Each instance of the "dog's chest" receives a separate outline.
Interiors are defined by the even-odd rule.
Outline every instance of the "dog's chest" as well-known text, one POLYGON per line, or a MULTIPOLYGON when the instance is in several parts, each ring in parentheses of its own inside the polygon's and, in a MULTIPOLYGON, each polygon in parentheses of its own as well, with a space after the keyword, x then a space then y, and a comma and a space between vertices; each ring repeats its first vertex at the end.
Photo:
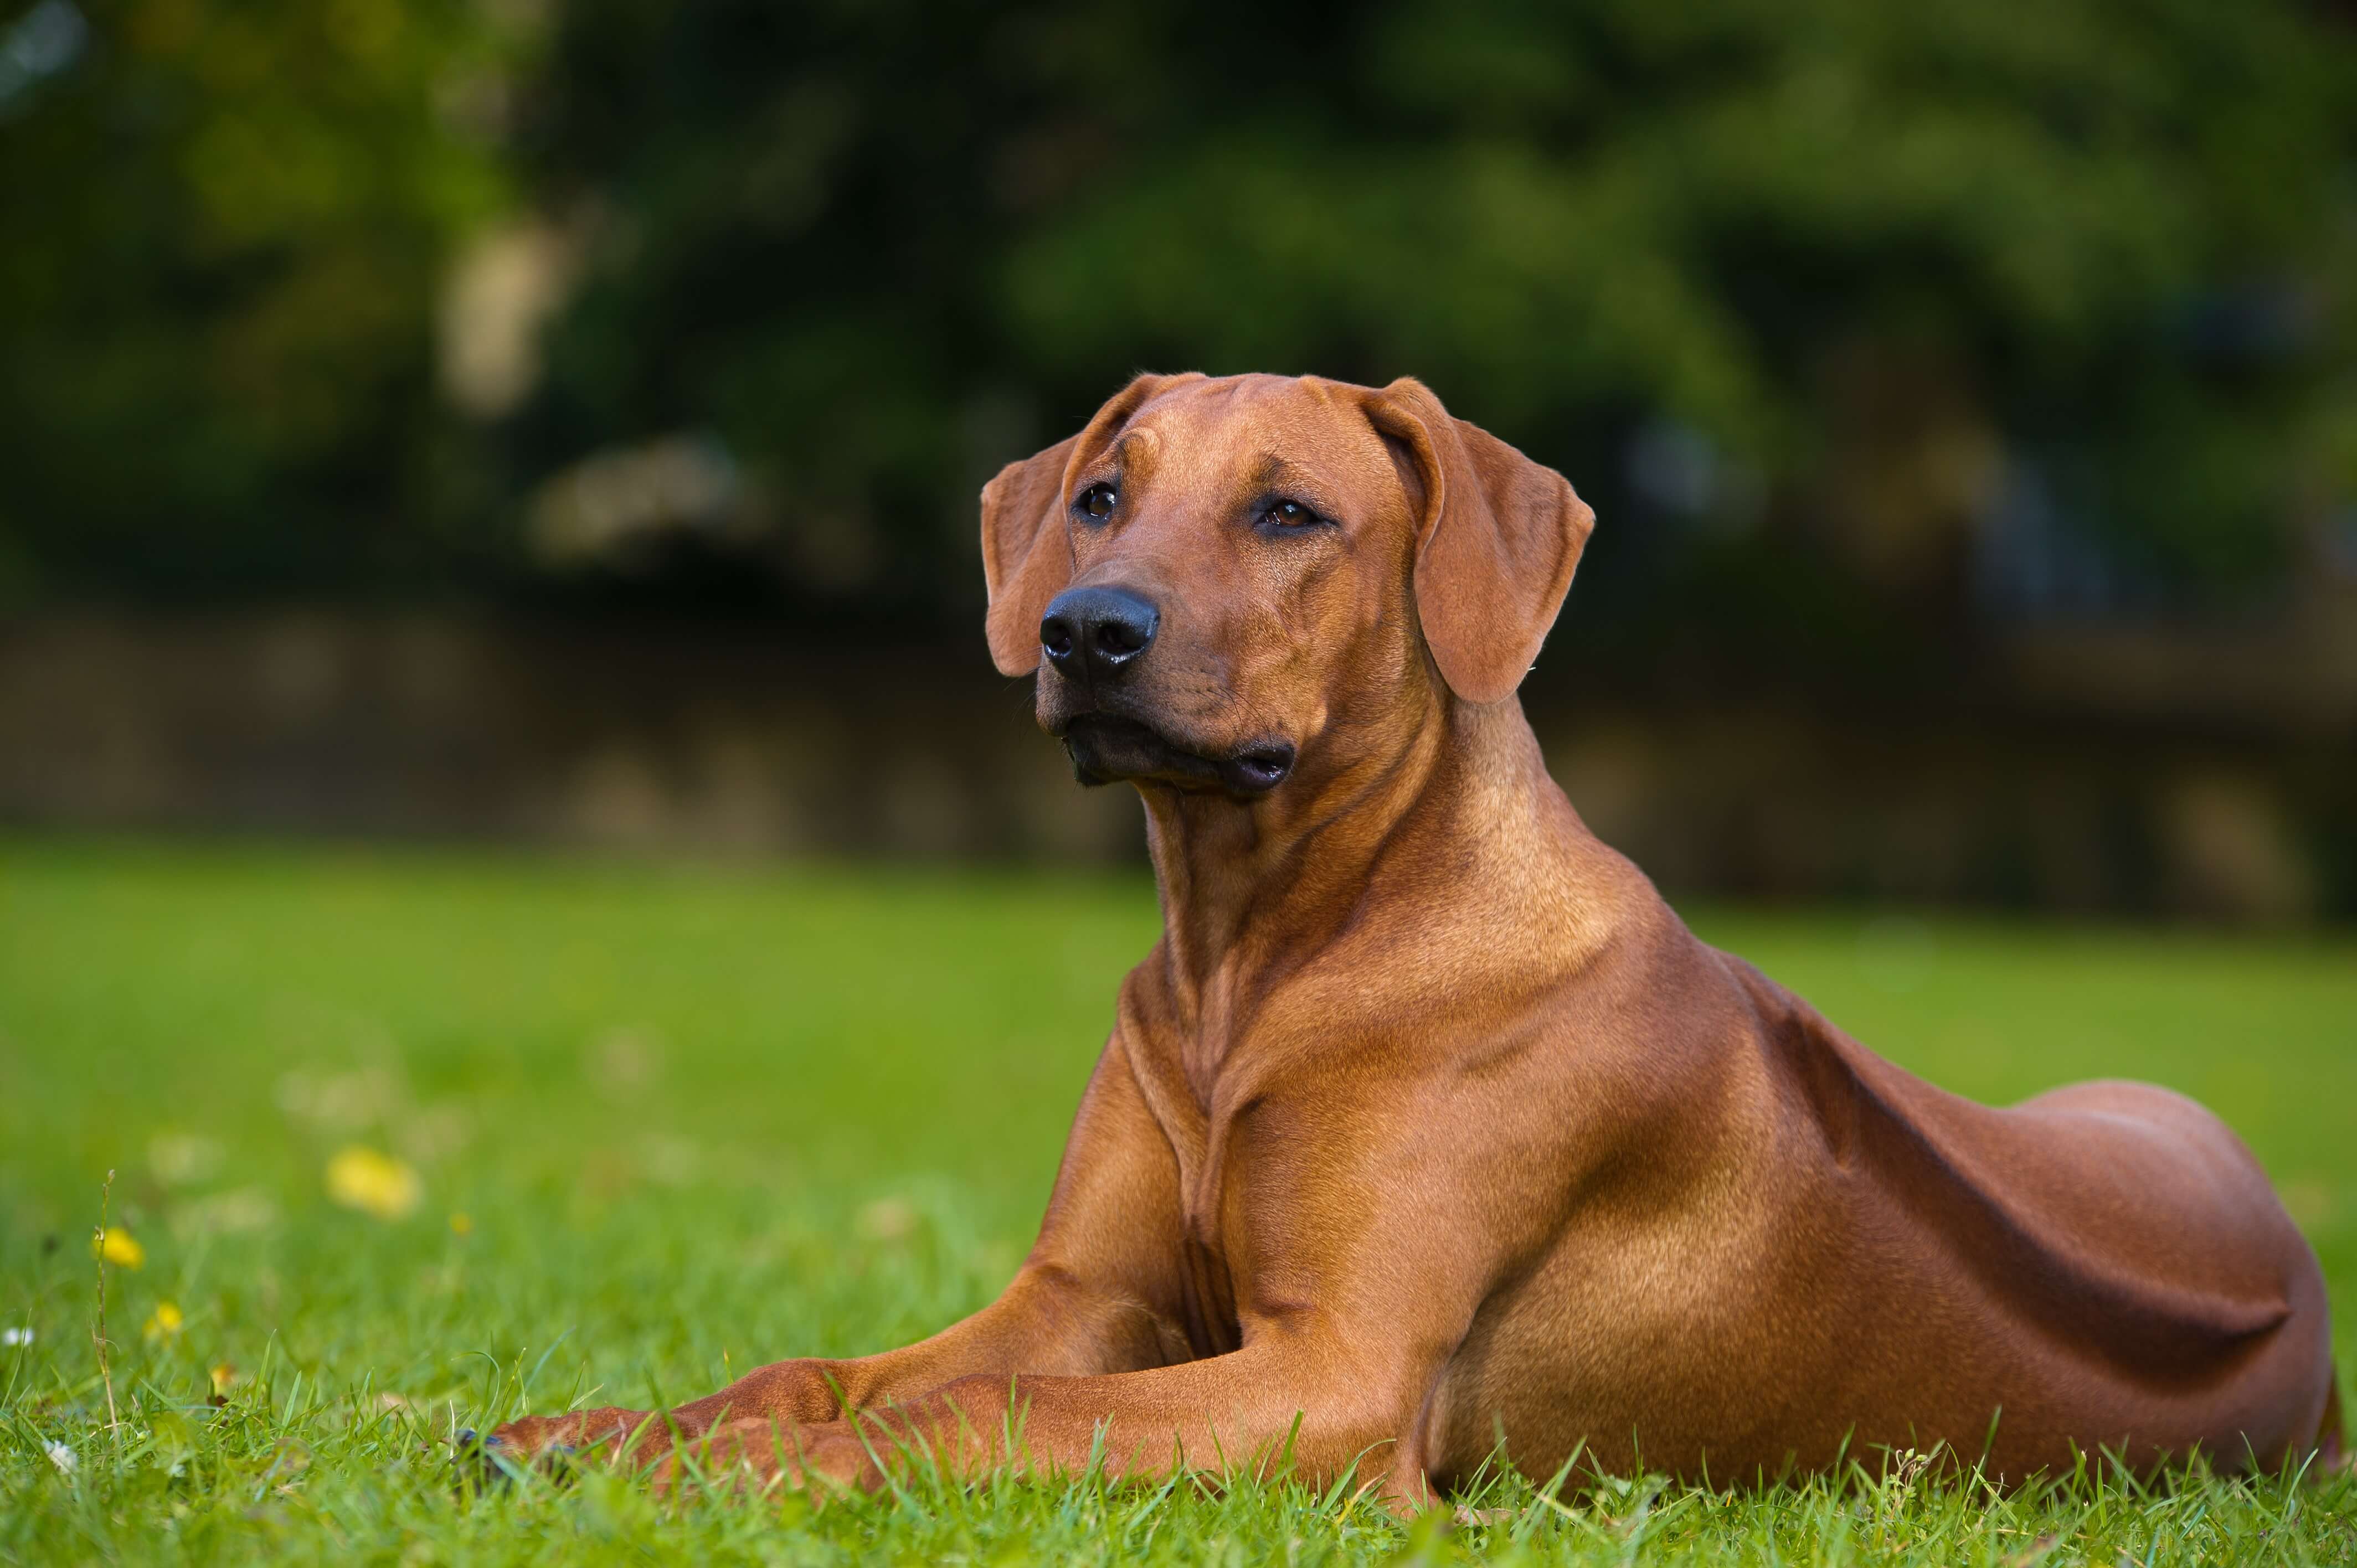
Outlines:
POLYGON ((1231 1117, 1222 1114, 1216 1100, 1208 1104, 1195 1099, 1182 1069, 1171 1075, 1177 1081, 1165 1086, 1175 1093, 1153 1097, 1165 1102, 1155 1106, 1178 1166, 1183 1229, 1179 1240, 1182 1273, 1189 1296, 1190 1337, 1208 1336, 1211 1343, 1197 1346, 1205 1354, 1234 1348, 1235 1327, 1234 1282, 1229 1261, 1228 1188, 1231 1117), (1200 1316, 1203 1334, 1196 1333, 1200 1316))
POLYGON ((1182 1241, 1180 1260, 1185 1327, 1190 1349, 1197 1358, 1222 1355, 1240 1348, 1242 1334, 1233 1297, 1233 1283, 1222 1253, 1189 1236, 1182 1241))
POLYGON ((1230 1072, 1199 1072, 1175 1041, 1163 1041, 1163 1048, 1142 1051, 1137 1065, 1140 1090, 1168 1145, 1176 1166, 1183 1230, 1176 1240, 1188 1337, 1197 1355, 1216 1355, 1237 1348, 1241 1340, 1237 1308, 1236 1227, 1243 1208, 1233 1188, 1237 1079, 1230 1072))
POLYGON ((1305 1127, 1285 1110, 1305 1096, 1301 1045, 1333 1015, 1306 1016, 1296 997, 1285 992, 1250 993, 1224 969, 1184 999, 1154 986, 1125 988, 1121 1024, 1134 1078, 1173 1158, 1181 1225, 1173 1240, 1189 1337, 1198 1354, 1220 1354, 1241 1346, 1243 1319, 1253 1314, 1277 1275, 1288 1275, 1290 1216, 1297 1215, 1305 1127))

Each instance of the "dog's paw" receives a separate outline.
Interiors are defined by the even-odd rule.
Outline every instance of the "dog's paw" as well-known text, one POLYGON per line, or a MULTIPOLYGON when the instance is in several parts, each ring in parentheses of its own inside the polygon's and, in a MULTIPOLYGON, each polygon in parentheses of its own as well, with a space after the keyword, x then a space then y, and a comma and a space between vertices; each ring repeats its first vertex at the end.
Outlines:
POLYGON ((453 1437, 461 1474, 486 1484, 511 1479, 524 1471, 535 1471, 559 1479, 574 1466, 587 1463, 610 1463, 619 1456, 624 1444, 635 1440, 641 1448, 655 1435, 668 1436, 659 1421, 641 1412, 606 1408, 552 1417, 528 1417, 506 1423, 486 1435, 463 1429, 453 1437))
POLYGON ((536 1462, 554 1469, 563 1466, 572 1452, 565 1444, 547 1444, 540 1454, 529 1458, 496 1434, 483 1434, 471 1429, 460 1429, 452 1434, 452 1483, 460 1491, 489 1489, 514 1481, 536 1462))

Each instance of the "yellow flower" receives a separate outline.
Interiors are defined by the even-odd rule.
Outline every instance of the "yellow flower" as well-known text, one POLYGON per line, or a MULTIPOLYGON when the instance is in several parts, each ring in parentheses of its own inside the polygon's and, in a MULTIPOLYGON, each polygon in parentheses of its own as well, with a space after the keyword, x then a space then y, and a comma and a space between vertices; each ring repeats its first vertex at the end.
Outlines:
POLYGON ((401 1219, 415 1209, 423 1197, 422 1183, 415 1170, 404 1162, 365 1145, 350 1145, 336 1154, 326 1168, 326 1185, 329 1196, 334 1202, 387 1220, 401 1219))
POLYGON ((456 1236, 464 1237, 469 1235, 473 1228, 473 1223, 469 1215, 464 1212, 454 1212, 449 1218, 449 1228, 456 1236))
POLYGON ((224 1362, 214 1365, 210 1370, 209 1378, 213 1396, 217 1399, 222 1398, 235 1386, 243 1381, 243 1378, 231 1363, 224 1362))
POLYGON ((175 1337, 181 1331, 184 1323, 183 1315, 174 1303, 167 1301, 159 1302, 145 1326, 144 1337, 150 1341, 175 1337))
POLYGON ((137 1270, 143 1266, 145 1258, 144 1248, 127 1231, 116 1227, 109 1227, 101 1231, 92 1240, 92 1255, 127 1269, 137 1270))

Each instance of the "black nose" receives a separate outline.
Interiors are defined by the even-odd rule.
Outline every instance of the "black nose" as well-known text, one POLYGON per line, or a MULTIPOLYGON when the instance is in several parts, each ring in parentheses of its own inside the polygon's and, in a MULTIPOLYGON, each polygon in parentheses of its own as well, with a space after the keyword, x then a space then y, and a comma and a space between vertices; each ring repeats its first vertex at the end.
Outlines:
POLYGON ((1117 587, 1090 587, 1069 590, 1052 600, 1039 627, 1043 654, 1058 670, 1073 676, 1091 678, 1117 676, 1145 653, 1157 633, 1159 616, 1156 606, 1135 593, 1117 587))

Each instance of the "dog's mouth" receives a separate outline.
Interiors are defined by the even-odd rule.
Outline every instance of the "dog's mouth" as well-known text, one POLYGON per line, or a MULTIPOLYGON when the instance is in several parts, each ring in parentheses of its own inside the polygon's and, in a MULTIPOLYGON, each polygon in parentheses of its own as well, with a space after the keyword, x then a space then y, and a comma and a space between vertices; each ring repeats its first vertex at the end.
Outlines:
POLYGON ((1125 716, 1094 711, 1074 715, 1051 731, 1063 742, 1080 783, 1094 787, 1122 780, 1151 780, 1184 789, 1222 793, 1245 800, 1264 795, 1284 781, 1296 764, 1296 746, 1281 739, 1260 740, 1224 755, 1207 755, 1186 748, 1144 723, 1125 716))

